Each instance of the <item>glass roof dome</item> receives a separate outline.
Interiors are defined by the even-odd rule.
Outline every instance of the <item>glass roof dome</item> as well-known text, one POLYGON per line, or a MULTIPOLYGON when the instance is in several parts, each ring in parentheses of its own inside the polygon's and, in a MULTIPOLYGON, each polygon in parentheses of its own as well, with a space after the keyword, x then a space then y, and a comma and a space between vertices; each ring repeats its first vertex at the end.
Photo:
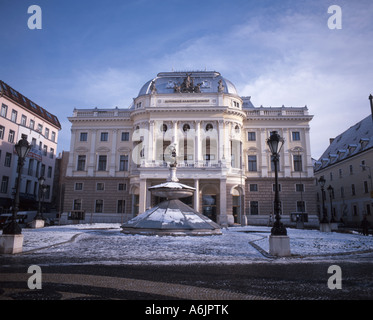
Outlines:
POLYGON ((212 71, 193 71, 191 72, 163 72, 158 74, 155 78, 150 80, 143 85, 138 95, 139 96, 155 93, 161 94, 182 93, 217 93, 219 92, 237 95, 237 91, 233 83, 221 76, 220 72, 212 71))

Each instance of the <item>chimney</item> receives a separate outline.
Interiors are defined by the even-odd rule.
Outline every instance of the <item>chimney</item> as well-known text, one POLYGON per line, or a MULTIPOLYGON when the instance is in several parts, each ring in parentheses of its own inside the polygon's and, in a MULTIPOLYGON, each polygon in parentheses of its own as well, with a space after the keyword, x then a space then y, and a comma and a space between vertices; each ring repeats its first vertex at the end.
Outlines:
POLYGON ((331 138, 330 139, 329 138, 330 144, 332 144, 335 138, 331 138))

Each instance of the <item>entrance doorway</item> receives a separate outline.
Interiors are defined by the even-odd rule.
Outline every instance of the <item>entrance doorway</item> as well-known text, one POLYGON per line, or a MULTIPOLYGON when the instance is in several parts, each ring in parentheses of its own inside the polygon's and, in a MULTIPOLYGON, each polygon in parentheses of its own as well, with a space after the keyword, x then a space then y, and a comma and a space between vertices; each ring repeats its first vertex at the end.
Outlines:
POLYGON ((216 199, 217 199, 216 195, 203 195, 202 198, 202 213, 210 219, 215 222, 216 222, 217 219, 216 214, 216 203, 217 203, 216 199))

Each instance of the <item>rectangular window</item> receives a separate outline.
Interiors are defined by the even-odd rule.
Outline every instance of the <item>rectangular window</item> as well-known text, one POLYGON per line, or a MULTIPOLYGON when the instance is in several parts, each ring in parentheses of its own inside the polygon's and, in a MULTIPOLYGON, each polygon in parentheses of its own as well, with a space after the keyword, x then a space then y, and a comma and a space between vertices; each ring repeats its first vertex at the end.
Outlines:
POLYGON ((45 164, 42 164, 41 167, 41 176, 45 176, 45 164))
POLYGON ((35 125, 35 124, 34 120, 31 120, 30 118, 29 127, 29 128, 33 130, 35 125))
POLYGON ((96 190, 99 191, 104 191, 104 183, 97 183, 96 186, 96 190))
POLYGON ((49 131, 50 133, 49 129, 50 128, 45 128, 45 138, 49 139, 49 131))
POLYGON ((56 139, 56 133, 53 131, 52 130, 51 139, 54 143, 56 139))
POLYGON ((8 190, 9 178, 8 176, 3 176, 2 179, 0 188, 0 192, 3 193, 7 193, 8 190))
POLYGON ((353 183, 351 186, 351 193, 353 196, 356 195, 355 185, 353 183))
POLYGON ((50 166, 48 166, 47 175, 48 178, 51 178, 52 176, 52 167, 50 166))
POLYGON ((126 184, 124 183, 119 183, 118 186, 118 191, 125 191, 126 189, 126 184))
POLYGON ((52 160, 54 157, 54 148, 50 148, 50 154, 49 156, 52 160))
POLYGON ((365 181, 363 182, 364 188, 364 193, 368 193, 369 192, 368 183, 369 182, 365 181))
POLYGON ((83 171, 85 170, 86 156, 84 155, 79 155, 78 158, 77 167, 77 171, 83 171))
POLYGON ((5 118, 6 118, 7 114, 8 106, 4 104, 2 104, 1 111, 0 115, 5 118))
POLYGON ((296 211, 299 212, 306 212, 305 207, 305 202, 303 201, 297 201, 296 207, 296 211))
POLYGON ((299 141, 300 139, 300 132, 294 132, 296 131, 292 132, 292 140, 295 141, 299 141))
POLYGON ((78 182, 76 183, 75 184, 75 191, 82 191, 83 189, 83 183, 79 182, 78 182))
POLYGON ((298 172, 302 171, 302 156, 300 155, 293 155, 294 169, 294 171, 298 172))
POLYGON ((304 192, 304 184, 296 184, 296 191, 299 192, 304 192))
MULTIPOLYGON (((273 184, 273 189, 272 187, 273 191, 274 193, 276 189, 276 184, 273 184)), ((281 184, 278 184, 278 191, 281 192, 281 184)))
POLYGON ((100 139, 100 141, 108 141, 108 132, 101 132, 100 139))
POLYGON ((248 141, 256 141, 256 132, 248 132, 248 141))
POLYGON ((256 184, 250 184, 250 192, 254 192, 258 191, 258 185, 256 184))
POLYGON ((95 203, 95 212, 98 213, 103 213, 103 200, 96 200, 95 203))
POLYGON ((34 171, 33 172, 34 166, 34 159, 29 159, 28 171, 28 175, 31 176, 33 175, 34 171))
POLYGON ((128 155, 120 155, 119 171, 128 171, 128 155))
POLYGON ((74 199, 73 204, 73 210, 82 210, 82 200, 80 199, 74 199))
POLYGON ((121 141, 129 141, 129 132, 122 132, 121 135, 121 141))
POLYGON ((15 138, 15 131, 11 130, 9 130, 8 142, 13 143, 15 138))
POLYGON ((258 201, 250 201, 250 214, 253 215, 258 215, 259 212, 258 207, 258 201))
POLYGON ((40 133, 42 133, 43 126, 40 124, 38 124, 37 132, 38 131, 40 133))
POLYGON ((120 213, 125 213, 125 200, 118 200, 117 203, 117 212, 120 213))
POLYGON ((47 147, 45 144, 43 147, 43 155, 46 156, 47 156, 47 147))
POLYGON ((105 155, 99 155, 98 164, 98 171, 106 171, 107 160, 107 156, 105 155))
POLYGON ((27 121, 27 117, 24 115, 22 115, 21 118, 21 124, 22 126, 26 126, 27 121))
POLYGON ((11 167, 11 164, 12 154, 7 152, 5 156, 4 166, 7 167, 11 167))
POLYGON ((82 142, 86 142, 88 138, 88 133, 86 132, 81 132, 80 135, 80 141, 82 142))
POLYGON ((351 165, 349 165, 349 170, 350 174, 353 174, 353 166, 351 165))
POLYGON ((257 159, 255 155, 253 156, 249 155, 248 158, 248 171, 252 172, 256 172, 257 170, 257 159))
POLYGON ((0 125, 0 139, 4 139, 5 129, 5 127, 0 125))

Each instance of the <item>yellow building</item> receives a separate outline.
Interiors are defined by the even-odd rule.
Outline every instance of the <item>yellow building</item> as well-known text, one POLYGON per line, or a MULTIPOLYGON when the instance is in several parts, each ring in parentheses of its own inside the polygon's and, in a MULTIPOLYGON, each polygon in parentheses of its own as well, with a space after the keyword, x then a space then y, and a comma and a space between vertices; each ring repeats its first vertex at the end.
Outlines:
POLYGON ((65 189, 63 221, 68 222, 72 219, 88 221, 111 221, 124 222, 162 200, 151 195, 147 188, 165 181, 170 173, 166 163, 172 145, 177 149, 177 175, 180 182, 196 188, 195 196, 185 199, 186 203, 222 225, 245 224, 267 224, 270 216, 273 212, 274 188, 274 176, 269 148, 266 143, 271 131, 277 131, 286 140, 280 156, 280 180, 283 221, 290 224, 291 213, 308 212, 309 223, 318 223, 315 202, 315 189, 310 147, 309 124, 312 118, 306 107, 291 108, 287 107, 272 108, 254 107, 249 97, 240 97, 234 85, 217 72, 200 71, 196 72, 162 72, 144 84, 129 109, 75 109, 72 116, 68 118, 71 123, 71 144, 64 185, 65 189))

